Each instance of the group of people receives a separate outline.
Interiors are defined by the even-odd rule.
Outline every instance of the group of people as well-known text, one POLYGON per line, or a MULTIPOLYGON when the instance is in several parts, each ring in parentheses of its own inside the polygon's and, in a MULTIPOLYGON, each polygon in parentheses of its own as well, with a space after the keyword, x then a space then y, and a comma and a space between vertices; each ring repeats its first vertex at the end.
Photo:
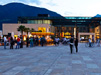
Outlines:
POLYGON ((13 45, 17 46, 16 47, 15 49, 23 48, 23 38, 18 36, 18 38, 15 37, 14 39, 11 35, 8 39, 5 37, 4 38, 4 49, 6 49, 7 41, 9 43, 10 49, 13 49, 13 45))
POLYGON ((76 50, 77 53, 78 51, 78 39, 76 37, 75 39, 72 37, 71 36, 70 43, 70 50, 72 55, 73 50, 73 46, 75 46, 76 50))
POLYGON ((34 38, 35 37, 29 37, 31 38, 27 37, 26 40, 26 48, 27 46, 28 48, 30 43, 30 47, 36 46, 38 46, 39 45, 39 41, 40 39, 40 43, 41 47, 42 45, 43 47, 46 42, 46 40, 44 36, 43 36, 39 39, 38 37, 34 38))
MULTIPOLYGON (((6 49, 6 46, 8 42, 11 50, 12 49, 13 49, 14 44, 15 45, 15 49, 23 48, 23 42, 24 44, 23 37, 19 37, 19 35, 17 39, 15 36, 14 40, 12 36, 7 39, 4 35, 4 49, 6 49)), ((45 46, 44 45, 46 42, 46 40, 44 36, 43 36, 39 39, 38 37, 34 38, 35 37, 29 37, 31 38, 27 37, 25 43, 26 41, 26 47, 28 47, 31 46, 29 47, 38 46, 39 45, 39 41, 40 39, 40 44, 41 46, 45 46)))
POLYGON ((70 43, 70 50, 72 54, 73 51, 73 46, 75 46, 76 50, 77 53, 78 51, 78 39, 76 37, 75 39, 72 37, 69 39, 64 38, 60 40, 57 36, 54 40, 55 47, 56 46, 58 46, 60 41, 61 43, 62 41, 62 44, 66 43, 67 41, 69 45, 70 43))
POLYGON ((92 47, 92 43, 96 43, 98 47, 99 45, 100 47, 100 39, 96 39, 96 42, 93 41, 95 40, 91 40, 91 38, 88 39, 89 47, 92 47))

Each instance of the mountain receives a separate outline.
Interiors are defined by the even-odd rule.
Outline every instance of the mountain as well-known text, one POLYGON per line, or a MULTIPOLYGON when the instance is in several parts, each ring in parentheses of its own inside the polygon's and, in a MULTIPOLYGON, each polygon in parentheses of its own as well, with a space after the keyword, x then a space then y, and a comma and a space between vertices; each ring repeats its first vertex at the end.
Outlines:
POLYGON ((17 23, 17 18, 21 16, 27 17, 30 16, 37 16, 39 14, 50 14, 48 15, 53 16, 62 17, 62 16, 55 12, 48 10, 44 8, 34 7, 36 6, 31 6, 20 3, 8 3, 10 4, 2 5, 4 6, 0 5, 0 30, 2 30, 2 23, 17 23))
POLYGON ((96 16, 93 17, 101 17, 101 15, 99 14, 96 15, 96 16))

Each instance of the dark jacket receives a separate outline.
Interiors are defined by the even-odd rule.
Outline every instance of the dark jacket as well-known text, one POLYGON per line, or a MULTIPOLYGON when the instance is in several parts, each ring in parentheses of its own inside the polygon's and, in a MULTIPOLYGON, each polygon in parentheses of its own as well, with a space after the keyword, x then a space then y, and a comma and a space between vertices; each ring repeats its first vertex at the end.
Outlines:
POLYGON ((70 40, 70 43, 73 43, 74 39, 72 37, 70 40))
POLYGON ((75 42, 75 46, 78 46, 78 39, 76 39, 75 42))

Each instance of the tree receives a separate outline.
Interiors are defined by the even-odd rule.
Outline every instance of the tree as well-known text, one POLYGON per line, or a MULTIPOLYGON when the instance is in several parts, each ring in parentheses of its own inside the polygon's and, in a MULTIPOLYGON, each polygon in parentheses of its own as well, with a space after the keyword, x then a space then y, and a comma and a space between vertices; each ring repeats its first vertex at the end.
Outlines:
POLYGON ((31 28, 30 33, 33 32, 35 32, 35 29, 31 28))
POLYGON ((30 33, 30 28, 25 28, 24 32, 28 33, 27 34, 27 36, 29 31, 30 33))
POLYGON ((42 32, 42 30, 37 31, 40 32, 42 32))
POLYGON ((16 30, 21 32, 21 34, 22 36, 25 29, 25 26, 21 25, 17 28, 18 29, 16 30))

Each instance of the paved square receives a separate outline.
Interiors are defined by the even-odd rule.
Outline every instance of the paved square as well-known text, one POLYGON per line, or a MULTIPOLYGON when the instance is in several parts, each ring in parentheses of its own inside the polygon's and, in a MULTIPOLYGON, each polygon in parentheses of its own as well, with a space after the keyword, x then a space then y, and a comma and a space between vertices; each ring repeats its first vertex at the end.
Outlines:
POLYGON ((27 48, 25 47, 22 49, 16 49, 10 50, 8 46, 6 50, 2 48, 4 47, 2 46, 0 46, 0 75, 101 75, 101 47, 86 48, 84 43, 79 43, 79 51, 77 54, 74 47, 73 54, 70 54, 70 50, 69 46, 59 45, 61 46, 45 46, 43 47, 39 46, 31 48, 27 48))
POLYGON ((87 64, 87 68, 91 68, 93 69, 100 68, 95 64, 87 64))

